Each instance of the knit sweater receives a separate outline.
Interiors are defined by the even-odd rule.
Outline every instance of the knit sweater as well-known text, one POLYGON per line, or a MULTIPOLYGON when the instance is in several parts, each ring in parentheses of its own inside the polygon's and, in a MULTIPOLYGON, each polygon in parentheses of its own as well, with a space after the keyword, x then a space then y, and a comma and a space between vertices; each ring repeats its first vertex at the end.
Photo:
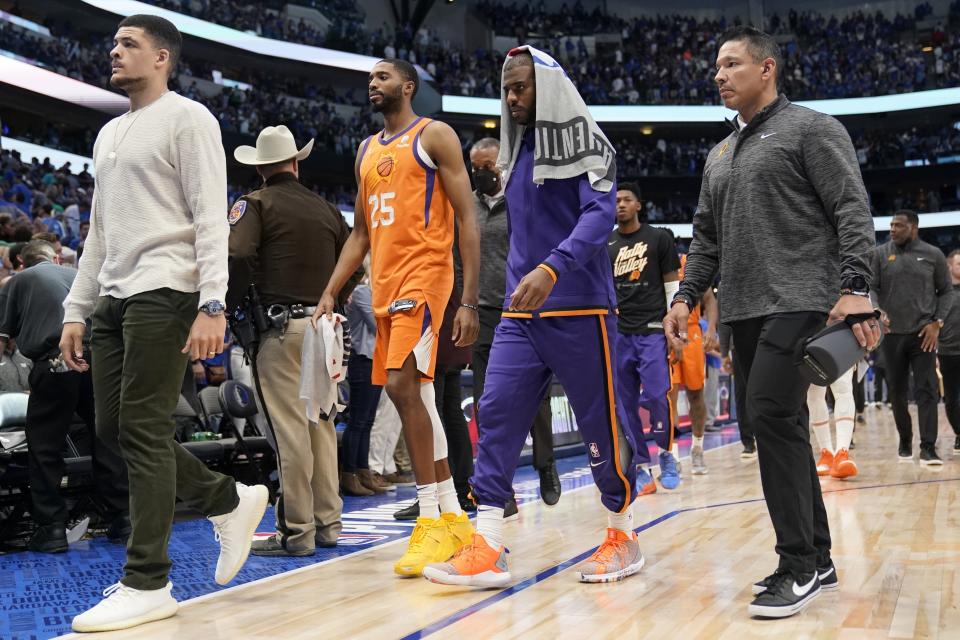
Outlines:
POLYGON ((223 301, 226 293, 229 226, 227 221, 226 166, 218 121, 203 105, 170 91, 152 103, 108 122, 98 135, 93 149, 97 180, 93 202, 90 229, 77 277, 64 304, 64 322, 83 322, 92 312, 99 295, 125 299, 140 293, 165 288, 188 293, 200 291, 199 304, 212 300, 223 301))

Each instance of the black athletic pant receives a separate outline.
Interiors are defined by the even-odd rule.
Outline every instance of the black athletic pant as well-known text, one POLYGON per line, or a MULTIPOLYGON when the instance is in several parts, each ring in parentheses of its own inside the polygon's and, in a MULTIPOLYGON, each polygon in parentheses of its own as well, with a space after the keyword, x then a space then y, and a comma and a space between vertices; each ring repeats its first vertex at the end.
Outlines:
POLYGON ((733 360, 733 376, 731 380, 733 388, 739 435, 743 445, 755 444, 755 433, 746 413, 746 378, 738 368, 738 360, 734 353, 733 360))
POLYGON ((884 394, 884 385, 886 378, 886 371, 885 367, 879 367, 874 363, 874 401, 880 403, 889 401, 889 394, 885 399, 884 394))
POLYGON ((865 378, 863 379, 857 377, 858 373, 854 370, 853 377, 854 375, 853 384, 853 393, 855 405, 855 410, 857 414, 862 414, 865 409, 865 378))
MULTIPOLYGON (((473 393, 478 429, 482 429, 479 401, 484 389, 485 376, 491 348, 496 328, 500 321, 502 310, 493 307, 481 306, 479 310, 479 333, 473 348, 471 367, 473 374, 473 393)), ((533 444, 533 467, 538 470, 546 469, 554 464, 552 422, 552 413, 549 390, 540 406, 533 423, 531 432, 533 444)))
POLYGON ((796 366, 802 342, 825 326, 826 315, 815 311, 774 315, 731 323, 735 348, 734 359, 737 370, 737 387, 745 386, 744 402, 738 405, 738 415, 745 415, 755 431, 762 487, 776 536, 776 551, 780 557, 780 567, 798 576, 809 573, 829 561, 831 543, 828 522, 810 442, 806 397, 808 386, 796 366))
POLYGON ((94 398, 91 372, 51 372, 49 359, 35 360, 29 379, 31 392, 28 402, 26 422, 26 434, 28 446, 28 465, 32 502, 31 516, 38 525, 64 524, 69 516, 66 504, 59 492, 65 470, 64 451, 67 436, 76 412, 86 425, 93 465, 93 474, 99 497, 110 518, 129 510, 127 471, 122 459, 96 437, 94 398))
POLYGON ((938 418, 937 413, 939 400, 938 383, 936 375, 936 355, 932 352, 924 352, 921 347, 922 341, 917 334, 890 334, 885 337, 880 348, 884 350, 884 356, 890 401, 901 443, 912 444, 913 438, 913 429, 908 407, 909 375, 912 369, 914 381, 914 395, 917 406, 921 448, 935 448, 938 431, 938 418))
POLYGON ((448 461, 458 497, 465 500, 469 493, 468 479, 473 475, 473 453, 467 423, 462 409, 461 374, 461 367, 449 367, 437 364, 435 369, 434 386, 436 403, 447 440, 448 454, 448 461))
POLYGON ((960 437, 960 355, 950 355, 940 354, 939 358, 941 374, 943 378, 945 410, 947 418, 956 435, 960 437))

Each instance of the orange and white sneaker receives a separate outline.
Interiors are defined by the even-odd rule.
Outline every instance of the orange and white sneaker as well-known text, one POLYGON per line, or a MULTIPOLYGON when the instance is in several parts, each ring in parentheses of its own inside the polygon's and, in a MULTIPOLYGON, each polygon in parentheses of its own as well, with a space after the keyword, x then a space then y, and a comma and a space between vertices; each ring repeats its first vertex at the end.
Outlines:
POLYGON ((582 563, 578 569, 580 582, 597 583, 611 582, 621 580, 640 571, 644 565, 645 559, 639 548, 638 538, 635 533, 628 534, 618 529, 608 528, 606 539, 592 556, 582 563))
POLYGON ((834 458, 834 454, 827 449, 823 448, 821 452, 820 458, 816 466, 818 476, 825 476, 830 475, 833 468, 834 458))
POLYGON ((471 544, 464 546, 447 562, 430 564, 424 567, 422 571, 424 577, 429 581, 440 584, 489 588, 503 588, 511 581, 511 575, 508 569, 506 558, 508 551, 502 546, 498 549, 492 548, 481 534, 475 533, 471 544))
POLYGON ((853 460, 849 458, 849 453, 847 449, 840 449, 834 457, 833 464, 830 474, 833 478, 840 478, 840 479, 852 477, 858 475, 858 469, 856 464, 853 460))

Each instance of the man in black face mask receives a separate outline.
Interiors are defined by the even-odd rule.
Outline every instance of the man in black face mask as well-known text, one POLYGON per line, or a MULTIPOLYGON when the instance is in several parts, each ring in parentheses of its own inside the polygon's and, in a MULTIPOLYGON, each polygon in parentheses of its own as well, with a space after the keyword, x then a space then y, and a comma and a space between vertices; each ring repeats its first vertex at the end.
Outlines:
MULTIPOLYGON (((473 346, 472 368, 474 374, 473 391, 478 428, 482 429, 482 409, 477 404, 483 392, 486 370, 495 331, 500 321, 506 290, 506 264, 508 249, 507 215, 500 170, 496 164, 500 146, 499 139, 484 138, 473 144, 469 155, 476 189, 475 198, 478 222, 481 230, 481 250, 479 304, 479 335, 473 346)), ((552 506, 559 501, 561 488, 553 454, 552 429, 552 415, 549 394, 543 400, 533 425, 533 465, 540 475, 540 494, 545 503, 552 506)), ((515 499, 505 504, 504 519, 517 515, 517 505, 515 499)))

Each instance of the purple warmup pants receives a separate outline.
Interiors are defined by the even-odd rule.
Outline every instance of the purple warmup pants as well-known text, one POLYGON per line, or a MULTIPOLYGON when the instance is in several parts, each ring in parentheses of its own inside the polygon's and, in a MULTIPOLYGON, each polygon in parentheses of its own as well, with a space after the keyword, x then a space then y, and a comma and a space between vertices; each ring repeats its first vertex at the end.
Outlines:
POLYGON ((634 462, 638 464, 650 462, 647 446, 639 411, 640 406, 649 411, 651 428, 657 444, 662 450, 670 450, 673 442, 673 421, 669 398, 671 381, 666 339, 662 332, 645 335, 631 335, 622 333, 618 335, 617 352, 617 370, 618 394, 626 416, 626 430, 634 451, 634 462))
POLYGON ((481 404, 483 408, 483 428, 480 433, 475 471, 471 480, 472 492, 479 504, 501 508, 513 496, 512 482, 522 448, 534 417, 554 374, 563 386, 574 413, 587 452, 595 482, 601 492, 603 505, 610 511, 623 512, 635 498, 636 469, 631 463, 632 450, 620 426, 623 413, 616 398, 613 366, 617 336, 615 315, 556 316, 527 319, 509 317, 505 315, 495 331, 481 404))

